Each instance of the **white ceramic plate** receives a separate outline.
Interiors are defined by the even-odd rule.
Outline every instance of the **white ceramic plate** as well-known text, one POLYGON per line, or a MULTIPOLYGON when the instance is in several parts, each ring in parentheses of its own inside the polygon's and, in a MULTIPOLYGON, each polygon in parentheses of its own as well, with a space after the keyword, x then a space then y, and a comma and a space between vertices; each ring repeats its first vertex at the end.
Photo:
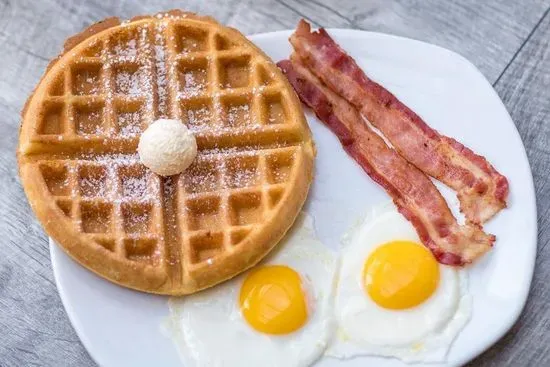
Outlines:
MULTIPOLYGON (((330 30, 337 42, 353 56, 370 77, 380 82, 420 115, 434 128, 447 135, 454 137, 485 157, 510 180, 511 190, 508 207, 484 227, 497 236, 496 247, 470 270, 470 292, 473 297, 473 318, 456 340, 448 356, 448 366, 466 363, 498 340, 512 325, 520 314, 527 297, 534 266, 537 228, 536 204, 532 176, 526 154, 517 130, 500 99, 482 74, 469 62, 459 55, 439 47, 408 39, 376 33, 350 30, 330 30)), ((167 298, 140 293, 122 288, 101 279, 72 261, 59 247, 51 243, 51 257, 59 292, 73 326, 92 357, 102 366, 177 366, 181 364, 176 350, 171 341, 162 334, 160 326, 168 314, 167 298)), ((388 196, 345 154, 335 136, 308 112, 308 119, 317 144, 316 175, 305 209, 314 218, 317 234, 326 245, 336 248, 343 233, 371 206, 388 201, 388 196)), ((275 61, 288 57, 291 50, 287 40, 291 31, 283 31, 249 37, 275 61)), ((378 366, 402 366, 398 360, 368 357, 345 361, 326 359, 319 361, 318 366, 364 366, 368 360, 378 366)), ((457 200, 450 190, 438 185, 456 213, 457 200)))

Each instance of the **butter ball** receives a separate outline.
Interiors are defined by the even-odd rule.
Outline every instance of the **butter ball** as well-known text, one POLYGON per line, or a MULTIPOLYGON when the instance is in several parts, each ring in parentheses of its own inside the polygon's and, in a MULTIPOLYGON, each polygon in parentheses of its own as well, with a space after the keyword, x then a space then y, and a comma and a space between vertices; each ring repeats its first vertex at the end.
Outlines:
POLYGON ((193 134, 180 120, 168 119, 160 119, 153 122, 141 135, 138 146, 138 152, 141 163, 157 174, 163 176, 169 176, 178 174, 182 172, 191 165, 197 154, 197 147, 196 140, 193 134))

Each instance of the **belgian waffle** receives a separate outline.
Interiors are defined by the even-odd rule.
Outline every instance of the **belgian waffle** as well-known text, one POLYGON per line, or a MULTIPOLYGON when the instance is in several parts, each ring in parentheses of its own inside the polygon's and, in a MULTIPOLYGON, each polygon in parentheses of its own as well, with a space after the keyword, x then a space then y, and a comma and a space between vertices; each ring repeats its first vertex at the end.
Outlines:
POLYGON ((48 234, 71 256, 87 268, 120 285, 148 292, 176 295, 192 293, 230 278, 261 260, 277 243, 294 221, 306 197, 312 177, 314 146, 300 104, 291 87, 271 60, 236 30, 224 27, 212 19, 178 11, 123 21, 111 17, 67 40, 64 52, 52 62, 25 106, 17 153, 22 184, 32 207, 48 234), (157 118, 179 118, 195 133, 199 150, 196 161, 183 174, 164 178, 154 174, 140 163, 136 151, 141 132, 157 118))

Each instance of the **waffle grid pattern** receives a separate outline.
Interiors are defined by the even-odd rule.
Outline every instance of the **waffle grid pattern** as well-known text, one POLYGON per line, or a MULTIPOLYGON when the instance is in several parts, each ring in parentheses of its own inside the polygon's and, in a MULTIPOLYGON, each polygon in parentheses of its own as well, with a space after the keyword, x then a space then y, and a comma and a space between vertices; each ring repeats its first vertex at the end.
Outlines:
POLYGON ((66 145, 71 144, 75 147, 96 145, 107 139, 123 145, 121 151, 132 151, 127 147, 137 140, 142 130, 156 118, 168 117, 181 119, 195 132, 200 146, 207 148, 232 146, 237 140, 246 145, 265 145, 300 140, 300 131, 287 117, 286 91, 276 82, 263 61, 245 46, 235 44, 206 27, 202 33, 190 27, 191 37, 187 37, 184 26, 163 26, 157 24, 116 33, 105 41, 95 41, 68 67, 55 77, 44 101, 34 141, 66 145))
POLYGON ((290 182, 303 162, 302 147, 305 131, 298 121, 294 121, 288 87, 283 89, 261 54, 246 44, 236 42, 218 31, 220 25, 206 22, 176 22, 159 19, 145 24, 129 23, 114 30, 107 38, 91 41, 52 77, 39 108, 39 118, 30 137, 29 160, 35 167, 60 211, 71 220, 77 231, 116 259, 129 260, 134 269, 145 267, 168 279, 174 289, 197 282, 213 263, 232 255, 249 234, 261 228, 288 191, 290 182), (135 153, 140 133, 154 120, 163 117, 181 119, 196 135, 200 153, 193 165, 181 175, 167 178, 158 177, 143 167, 135 153))
POLYGON ((56 160, 38 164, 42 176, 57 205, 64 214, 71 219, 76 227, 105 249, 129 260, 143 262, 156 266, 162 255, 162 227, 162 206, 158 199, 161 183, 158 176, 152 174, 136 161, 123 163, 70 160, 62 161, 56 160))

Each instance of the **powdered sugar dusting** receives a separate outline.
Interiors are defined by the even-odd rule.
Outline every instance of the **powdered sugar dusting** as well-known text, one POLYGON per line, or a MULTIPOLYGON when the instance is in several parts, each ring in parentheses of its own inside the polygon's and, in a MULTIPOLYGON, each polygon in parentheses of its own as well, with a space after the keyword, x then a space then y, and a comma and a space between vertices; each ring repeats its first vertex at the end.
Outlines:
POLYGON ((186 191, 191 193, 209 191, 214 191, 219 185, 219 176, 221 165, 219 162, 213 161, 206 164, 195 164, 189 167, 182 175, 186 191))
POLYGON ((252 93, 256 96, 261 96, 265 89, 265 87, 264 85, 260 85, 262 86, 254 87, 252 89, 252 93))
POLYGON ((190 128, 196 127, 208 124, 211 118, 210 116, 210 112, 209 108, 205 107, 200 108, 186 111, 188 122, 190 128))
POLYGON ((182 78, 183 88, 180 94, 180 97, 193 97, 199 95, 205 91, 206 87, 203 81, 206 77, 206 73, 203 69, 198 71, 188 71, 182 73, 182 78))
POLYGON ((252 186, 257 180, 257 174, 256 167, 235 167, 235 169, 231 171, 228 178, 228 182, 231 187, 245 187, 252 186))
POLYGON ((81 177, 79 181, 80 190, 82 195, 89 197, 105 197, 107 194, 107 187, 106 182, 104 177, 98 177, 89 176, 85 177, 81 177))
MULTIPOLYGON (((154 111, 154 90, 153 85, 155 61, 147 62, 141 67, 142 83, 141 87, 146 100, 145 111, 154 111)), ((151 43, 149 37, 149 29, 144 27, 139 29, 140 42, 142 46, 142 50, 141 51, 147 60, 152 60, 154 51, 151 43)), ((149 118, 152 116, 144 113, 144 118, 149 118)))
MULTIPOLYGON (((252 144, 239 147, 215 147, 208 149, 203 149, 200 153, 199 157, 209 157, 216 156, 221 158, 234 157, 243 157, 252 156, 256 155, 259 150, 266 149, 266 146, 252 144)), ((276 143, 270 147, 276 149, 282 147, 283 145, 276 143)))
POLYGON ((142 211, 137 211, 127 210, 124 215, 124 219, 126 230, 127 232, 132 233, 146 232, 150 223, 150 214, 148 210, 142 211))
POLYGON ((127 154, 115 153, 113 154, 107 154, 95 155, 91 154, 83 156, 83 159, 98 163, 104 166, 112 166, 131 165, 139 163, 139 157, 137 153, 131 154, 127 154))
MULTIPOLYGON (((106 172, 106 178, 103 182, 110 182, 113 189, 108 191, 108 185, 104 184, 105 188, 97 194, 92 195, 108 199, 114 203, 120 203, 128 201, 139 202, 157 202, 159 197, 158 185, 154 184, 157 180, 154 179, 155 176, 141 165, 138 154, 121 154, 85 155, 82 157, 80 165, 85 166, 91 164, 96 167, 99 166, 104 168, 106 172), (120 183, 120 189, 116 188, 120 183)), ((81 187, 90 187, 93 192, 98 191, 101 185, 98 179, 93 179, 81 180, 81 187)))
MULTIPOLYGON (((172 117, 171 103, 181 103, 179 116, 198 136, 207 138, 209 147, 214 142, 219 141, 219 145, 202 151, 197 159, 206 159, 215 162, 210 170, 185 174, 185 185, 210 190, 215 190, 228 176, 222 165, 230 157, 255 155, 257 151, 289 145, 284 142, 278 142, 254 144, 239 140, 238 147, 224 147, 233 142, 222 137, 242 135, 248 140, 251 135, 261 133, 265 127, 256 121, 252 108, 252 97, 264 95, 265 86, 256 87, 243 94, 236 95, 224 90, 220 92, 208 79, 208 66, 213 55, 192 57, 188 55, 173 61, 165 39, 167 23, 171 19, 162 17, 161 21, 155 21, 153 25, 138 26, 132 30, 128 29, 129 39, 119 38, 110 43, 111 52, 105 52, 102 56, 107 68, 113 68, 108 74, 112 78, 101 78, 111 85, 103 88, 118 96, 108 95, 105 107, 114 109, 115 122, 114 133, 122 137, 139 137, 146 125, 156 119, 172 117), (214 89, 211 96, 203 95, 210 86, 214 89), (141 97, 129 99, 124 98, 119 94, 141 97), (168 84, 173 76, 176 80, 174 85, 168 84), (172 96, 176 99, 176 88, 178 100, 172 102, 172 96), (120 62, 122 57, 129 60, 120 62)), ((138 154, 108 154, 100 156, 89 156, 90 161, 101 165, 107 169, 110 183, 116 187, 111 194, 120 196, 115 200, 159 200, 161 193, 151 191, 161 187, 160 179, 146 169, 147 175, 121 175, 121 168, 130 165, 141 166, 138 154), (159 184, 155 186, 150 180, 151 175, 159 184)), ((245 186, 256 180, 256 168, 238 167, 230 173, 232 185, 245 186)), ((89 122, 83 134, 101 134, 102 125, 89 122)), ((84 85, 97 84, 96 75, 82 73, 84 85)), ((175 184, 171 181, 162 185, 167 196, 175 195, 175 184)), ((95 185, 90 182, 83 182, 83 185, 95 185)), ((98 192, 101 197, 110 193, 98 192)), ((191 47, 196 48, 200 45, 191 43, 191 47)), ((96 120, 95 116, 89 115, 90 120, 96 120)))
POLYGON ((99 91, 98 82, 98 78, 94 76, 88 76, 85 80, 85 81, 88 86, 88 93, 91 94, 97 94, 99 91))
POLYGON ((118 116, 119 134, 123 137, 132 137, 138 135, 142 132, 141 116, 140 116, 139 112, 128 112, 126 113, 120 113, 118 116))
MULTIPOLYGON (((163 189, 162 187, 163 193, 163 198, 166 206, 170 206, 170 200, 175 196, 177 188, 177 178, 175 178, 179 176, 169 176, 164 180, 163 189)), ((176 226, 174 223, 174 227, 176 226)))
POLYGON ((139 72, 120 71, 116 74, 115 83, 117 93, 124 94, 132 96, 136 96, 140 94, 139 72))
POLYGON ((103 125, 102 121, 101 110, 82 110, 77 112, 77 134, 86 136, 93 135, 98 135, 102 134, 103 130, 103 125))
POLYGON ((165 25, 161 23, 156 28, 154 49, 155 51, 155 61, 157 85, 159 117, 164 118, 168 117, 168 107, 167 103, 168 95, 168 86, 166 62, 165 43, 163 33, 165 25))
POLYGON ((139 176, 135 177, 126 177, 122 179, 122 193, 123 197, 134 198, 139 198, 147 193, 147 180, 146 176, 139 176))
POLYGON ((137 55, 137 42, 135 39, 131 39, 124 42, 125 41, 120 42, 120 41, 115 44, 113 48, 113 52, 115 56, 122 60, 126 59, 126 60, 135 58, 137 55))
POLYGON ((234 126, 243 123, 248 123, 250 119, 250 114, 249 107, 246 103, 245 105, 234 105, 230 107, 228 111, 227 118, 229 125, 234 126))

